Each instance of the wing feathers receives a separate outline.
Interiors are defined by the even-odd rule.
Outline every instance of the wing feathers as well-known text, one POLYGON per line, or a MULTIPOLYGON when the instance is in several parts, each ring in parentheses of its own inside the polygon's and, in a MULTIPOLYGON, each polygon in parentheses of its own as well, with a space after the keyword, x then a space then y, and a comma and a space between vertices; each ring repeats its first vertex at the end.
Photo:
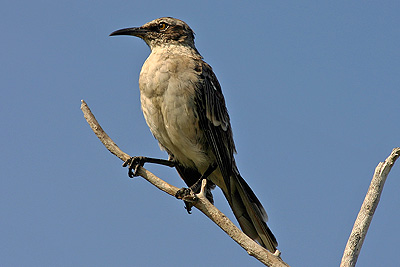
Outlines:
POLYGON ((234 161, 234 153, 236 153, 229 117, 220 85, 210 66, 206 62, 201 62, 199 68, 200 79, 196 87, 196 93, 195 100, 199 123, 205 134, 207 142, 215 156, 219 168, 223 177, 227 192, 224 193, 243 231, 249 236, 257 241, 272 252, 276 251, 277 242, 274 236, 266 224, 267 219, 267 214, 259 201, 249 186, 240 175, 234 161))

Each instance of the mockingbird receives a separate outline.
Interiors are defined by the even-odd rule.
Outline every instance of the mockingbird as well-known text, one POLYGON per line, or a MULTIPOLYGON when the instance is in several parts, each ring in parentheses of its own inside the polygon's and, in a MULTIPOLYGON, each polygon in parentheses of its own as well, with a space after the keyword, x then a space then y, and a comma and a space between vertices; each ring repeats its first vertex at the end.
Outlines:
MULTIPOLYGON (((234 159, 235 148, 230 121, 221 87, 210 65, 204 62, 194 43, 194 32, 184 21, 170 17, 163 17, 147 23, 140 27, 128 28, 115 31, 109 35, 131 35, 143 39, 150 48, 151 52, 141 69, 139 81, 141 106, 147 123, 152 133, 159 143, 161 149, 166 151, 169 156, 169 160, 163 160, 141 157, 134 157, 124 165, 130 165, 129 176, 135 175, 137 168, 147 162, 158 163, 176 168, 179 174, 188 186, 197 194, 199 188, 199 184, 202 179, 207 178, 208 184, 208 199, 212 202, 211 189, 216 185, 221 188, 228 202, 244 233, 272 252, 276 250, 277 242, 274 236, 266 224, 267 215, 263 207, 249 186, 240 175, 234 159)), ((183 189, 178 193, 177 198, 188 192, 183 189)))

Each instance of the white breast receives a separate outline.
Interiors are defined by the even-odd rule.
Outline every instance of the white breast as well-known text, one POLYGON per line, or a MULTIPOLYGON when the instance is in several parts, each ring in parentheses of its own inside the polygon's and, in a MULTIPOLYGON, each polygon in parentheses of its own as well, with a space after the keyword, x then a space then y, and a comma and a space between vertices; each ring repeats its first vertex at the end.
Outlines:
POLYGON ((200 170, 208 167, 206 163, 210 161, 203 146, 205 137, 199 127, 194 103, 195 89, 195 82, 197 78, 192 61, 181 55, 163 53, 159 53, 154 50, 144 64, 140 74, 139 85, 141 93, 141 103, 143 112, 147 123, 151 131, 160 144, 160 147, 165 150, 181 163, 187 166, 195 166, 200 170))

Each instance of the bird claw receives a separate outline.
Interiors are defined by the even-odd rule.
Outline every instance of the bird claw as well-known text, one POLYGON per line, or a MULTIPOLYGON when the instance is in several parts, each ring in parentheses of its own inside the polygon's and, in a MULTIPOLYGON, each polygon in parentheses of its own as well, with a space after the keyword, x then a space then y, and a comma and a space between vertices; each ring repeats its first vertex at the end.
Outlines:
POLYGON ((122 166, 126 168, 129 164, 128 175, 131 178, 138 176, 138 173, 139 167, 143 167, 145 162, 145 158, 141 156, 135 156, 137 157, 132 157, 124 162, 122 166))
POLYGON ((176 192, 175 197, 183 200, 185 204, 185 208, 189 214, 191 214, 191 210, 193 206, 194 206, 198 199, 194 192, 189 188, 181 188, 176 192))

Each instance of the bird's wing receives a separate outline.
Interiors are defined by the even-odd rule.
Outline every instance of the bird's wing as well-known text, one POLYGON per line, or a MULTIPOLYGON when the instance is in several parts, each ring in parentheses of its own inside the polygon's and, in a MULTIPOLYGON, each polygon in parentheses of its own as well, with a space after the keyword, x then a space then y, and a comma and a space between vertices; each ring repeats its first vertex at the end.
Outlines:
POLYGON ((197 112, 199 117, 199 123, 205 134, 207 142, 211 146, 216 158, 217 164, 223 176, 226 185, 229 191, 230 189, 230 177, 232 173, 232 168, 234 160, 233 154, 236 153, 229 117, 221 87, 211 67, 206 62, 201 62, 201 69, 199 82, 196 86, 196 97, 195 99, 197 112))
POLYGON ((234 161, 234 153, 236 153, 229 117, 220 85, 212 69, 208 64, 203 62, 199 81, 196 87, 196 96, 195 100, 200 126, 204 132, 208 143, 211 146, 216 158, 217 163, 223 176, 224 182, 228 191, 224 193, 242 229, 247 235, 256 240, 263 246, 273 252, 276 250, 277 242, 274 236, 266 224, 267 219, 267 215, 262 205, 254 193, 242 177, 241 177, 234 161))

